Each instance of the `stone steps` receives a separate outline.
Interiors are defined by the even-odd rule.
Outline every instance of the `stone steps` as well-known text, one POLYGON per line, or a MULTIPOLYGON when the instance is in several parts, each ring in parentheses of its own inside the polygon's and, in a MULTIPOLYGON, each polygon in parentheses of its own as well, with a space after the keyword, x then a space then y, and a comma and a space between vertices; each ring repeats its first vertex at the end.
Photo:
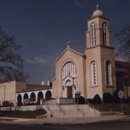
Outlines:
POLYGON ((98 116, 97 111, 95 111, 90 107, 87 105, 62 105, 62 111, 63 109, 62 113, 59 109, 59 106, 57 105, 49 105, 52 112, 53 112, 53 116, 56 117, 64 117, 62 116, 67 117, 84 117, 82 116, 87 117, 98 116), (65 114, 63 114, 64 111, 65 114))

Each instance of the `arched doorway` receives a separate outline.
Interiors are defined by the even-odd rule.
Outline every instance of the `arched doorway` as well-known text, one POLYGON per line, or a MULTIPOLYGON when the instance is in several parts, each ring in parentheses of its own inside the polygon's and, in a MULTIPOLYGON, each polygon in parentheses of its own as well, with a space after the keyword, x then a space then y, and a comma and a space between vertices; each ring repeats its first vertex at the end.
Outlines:
POLYGON ((68 86, 67 89, 67 98, 71 99, 72 97, 73 99, 72 90, 72 86, 68 86))
POLYGON ((31 93, 30 97, 30 101, 36 101, 36 98, 35 93, 31 93))
POLYGON ((26 92, 23 97, 24 101, 25 106, 26 105, 29 104, 29 100, 28 95, 26 92))
POLYGON ((51 99, 52 98, 52 94, 51 91, 48 90, 46 93, 45 98, 47 100, 51 99))
POLYGON ((17 97, 17 104, 18 106, 22 105, 22 97, 20 93, 17 97))
POLYGON ((37 98, 38 96, 37 104, 43 104, 43 93, 41 92, 39 92, 37 98))
POLYGON ((24 99, 28 99, 28 94, 26 92, 24 95, 24 99))
POLYGON ((71 99, 73 97, 72 90, 72 81, 70 79, 66 81, 67 91, 67 98, 71 99))

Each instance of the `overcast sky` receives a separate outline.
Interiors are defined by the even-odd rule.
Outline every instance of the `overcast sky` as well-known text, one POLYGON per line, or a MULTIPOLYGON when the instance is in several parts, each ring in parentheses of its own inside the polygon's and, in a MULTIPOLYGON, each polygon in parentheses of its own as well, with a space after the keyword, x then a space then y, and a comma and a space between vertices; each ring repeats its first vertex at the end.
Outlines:
POLYGON ((54 62, 59 55, 65 50, 67 45, 67 41, 70 41, 71 45, 71 48, 76 50, 81 53, 85 53, 86 44, 86 40, 85 33, 87 30, 87 20, 90 19, 93 13, 96 9, 96 5, 99 4, 99 9, 101 9, 106 17, 110 20, 110 28, 112 32, 113 37, 112 41, 116 51, 119 46, 118 39, 114 37, 114 33, 120 29, 127 24, 130 24, 130 0, 0 0, 0 25, 5 32, 11 36, 15 36, 16 40, 16 43, 22 46, 22 50, 18 52, 23 56, 24 62, 24 72, 30 76, 29 84, 40 84, 44 80, 52 80, 55 76, 55 66, 54 62))

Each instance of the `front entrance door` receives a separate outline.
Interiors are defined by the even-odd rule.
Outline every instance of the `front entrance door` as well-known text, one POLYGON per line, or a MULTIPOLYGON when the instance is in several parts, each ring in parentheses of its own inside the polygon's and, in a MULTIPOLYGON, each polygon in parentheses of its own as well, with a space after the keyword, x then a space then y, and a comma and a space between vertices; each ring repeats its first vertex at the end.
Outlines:
POLYGON ((72 94, 72 86, 68 86, 70 87, 67 87, 67 98, 71 99, 73 97, 72 94))

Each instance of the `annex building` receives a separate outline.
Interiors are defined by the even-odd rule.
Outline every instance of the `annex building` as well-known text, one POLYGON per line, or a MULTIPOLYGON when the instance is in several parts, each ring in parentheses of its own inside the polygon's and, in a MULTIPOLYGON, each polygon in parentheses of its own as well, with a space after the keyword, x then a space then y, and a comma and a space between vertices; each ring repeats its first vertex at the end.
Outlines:
POLYGON ((86 41, 86 45, 85 52, 86 53, 82 54, 71 48, 69 42, 67 47, 60 56, 56 59, 55 64, 55 77, 49 85, 43 86, 28 85, 24 82, 20 82, 14 81, 4 83, 0 83, 0 101, 2 102, 6 100, 11 100, 17 103, 25 103, 29 98, 34 104, 41 100, 47 100, 52 98, 56 99, 58 103, 66 102, 69 99, 74 99, 78 95, 79 95, 86 99, 92 99, 97 93, 102 100, 104 93, 109 93, 113 96, 114 91, 118 89, 122 89, 125 94, 125 98, 128 98, 130 96, 129 77, 128 70, 130 67, 130 65, 127 63, 119 61, 115 61, 114 49, 112 45, 112 40, 110 28, 110 24, 109 19, 106 18, 101 10, 97 9, 92 15, 92 16, 87 22, 86 41))

